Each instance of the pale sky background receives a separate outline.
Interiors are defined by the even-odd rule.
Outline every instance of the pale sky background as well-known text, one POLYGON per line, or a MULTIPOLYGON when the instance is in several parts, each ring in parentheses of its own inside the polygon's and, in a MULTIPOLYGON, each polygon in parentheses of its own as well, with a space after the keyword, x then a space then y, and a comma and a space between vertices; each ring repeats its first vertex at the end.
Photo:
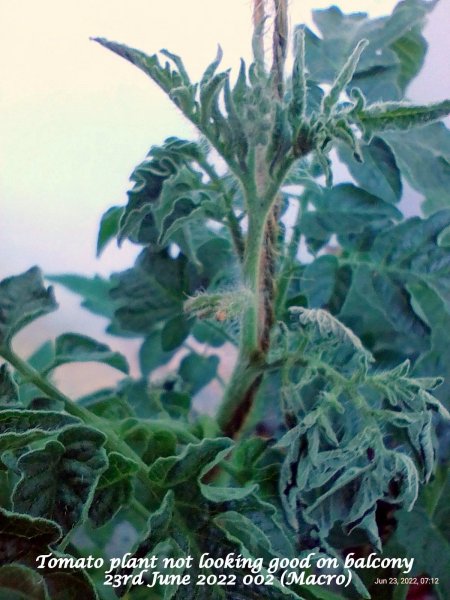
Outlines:
MULTIPOLYGON (((0 278, 19 273, 38 263, 46 273, 108 274, 131 266, 138 247, 125 244, 120 251, 111 244, 100 260, 95 260, 95 242, 100 216, 111 204, 125 204, 129 174, 144 157, 151 145, 161 143, 168 135, 191 136, 192 129, 157 87, 135 67, 89 40, 89 36, 103 36, 152 53, 164 47, 182 56, 193 79, 197 78, 214 56, 219 41, 224 51, 224 66, 238 67, 240 56, 248 57, 250 52, 251 0, 127 0, 0 0, 0 278)), ((408 91, 413 101, 439 100, 450 96, 448 69, 450 0, 442 0, 430 17, 426 32, 430 45, 424 72, 408 91)), ((57 287, 60 310, 28 328, 17 337, 16 348, 25 352, 62 331, 72 330, 96 337, 123 348, 123 341, 104 335, 105 321, 79 309, 79 298, 57 287)), ((390 13, 396 2, 389 0, 342 0, 336 3, 345 11, 368 11, 372 16, 390 13)), ((290 0, 291 23, 310 22, 311 8, 327 8, 331 2, 320 0, 290 0)), ((106 383, 116 377, 107 366, 98 371, 106 383)), ((138 343, 126 341, 127 354, 132 357, 138 343)), ((71 391, 70 367, 63 367, 68 378, 67 391, 71 391)), ((89 368, 84 379, 89 380, 89 368)))

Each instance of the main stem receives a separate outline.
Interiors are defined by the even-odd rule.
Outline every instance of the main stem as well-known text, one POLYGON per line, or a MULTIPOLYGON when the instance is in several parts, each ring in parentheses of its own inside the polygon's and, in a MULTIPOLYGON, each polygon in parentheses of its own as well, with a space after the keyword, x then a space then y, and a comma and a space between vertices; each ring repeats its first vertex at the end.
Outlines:
MULTIPOLYGON (((218 415, 219 424, 225 434, 234 437, 238 435, 252 407, 262 380, 264 366, 269 349, 271 331, 275 318, 275 303, 276 291, 274 282, 275 277, 277 228, 278 210, 278 189, 274 189, 268 177, 269 167, 266 158, 266 148, 258 145, 254 151, 254 183, 246 189, 248 216, 248 228, 243 267, 243 279, 245 287, 250 291, 251 302, 245 310, 242 318, 240 347, 237 362, 229 384, 226 390, 218 415)), ((274 0, 275 14, 272 46, 273 60, 270 75, 273 99, 281 101, 284 93, 284 65, 286 57, 287 39, 287 0, 274 0)), ((265 0, 254 0, 253 20, 255 33, 253 43, 255 61, 259 69, 264 72, 264 50, 263 27, 265 16, 265 0)))
POLYGON ((240 346, 236 366, 226 389, 218 415, 218 422, 226 436, 235 437, 240 430, 252 406, 253 401, 262 379, 262 366, 264 365, 267 351, 266 336, 266 321, 264 297, 264 254, 265 250, 264 245, 267 216, 255 210, 249 217, 248 233, 243 265, 243 278, 245 287, 249 292, 249 302, 245 309, 242 317, 240 346))

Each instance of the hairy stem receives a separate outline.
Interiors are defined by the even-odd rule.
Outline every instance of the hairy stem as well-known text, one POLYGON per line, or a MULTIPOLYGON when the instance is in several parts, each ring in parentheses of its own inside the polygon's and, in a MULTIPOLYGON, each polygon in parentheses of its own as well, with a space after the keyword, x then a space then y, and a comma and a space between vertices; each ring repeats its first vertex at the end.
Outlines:
POLYGON ((242 321, 241 340, 241 350, 247 357, 258 356, 263 352, 263 348, 261 344, 262 330, 262 321, 264 317, 263 289, 264 277, 263 273, 265 249, 264 243, 265 239, 266 223, 266 218, 259 214, 255 210, 255 213, 249 215, 249 222, 245 258, 244 256, 243 273, 244 284, 250 292, 251 303, 246 309, 243 315, 242 321))
POLYGON ((224 434, 232 438, 237 436, 243 425, 252 407, 254 399, 262 380, 262 368, 258 368, 258 364, 254 361, 243 357, 240 353, 233 373, 223 398, 222 403, 217 416, 218 422, 224 434))
MULTIPOLYGON (((271 332, 275 319, 275 300, 276 296, 275 271, 277 256, 276 246, 278 229, 279 195, 279 188, 281 181, 274 187, 268 176, 268 169, 265 146, 257 146, 254 157, 254 183, 246 189, 248 213, 248 231, 243 266, 243 274, 244 284, 250 292, 251 302, 242 316, 240 349, 236 366, 224 396, 218 415, 219 424, 226 435, 233 437, 238 435, 252 407, 263 377, 263 369, 269 349, 271 332)), ((286 0, 275 0, 275 19, 273 39, 273 63, 271 72, 274 99, 280 100, 284 92, 283 82, 287 43, 287 29, 286 0)), ((264 6, 263 0, 254 0, 254 53, 257 64, 264 70, 263 58, 264 50, 263 40, 264 6)))
POLYGON ((264 240, 266 225, 266 220, 259 211, 249 212, 249 222, 247 240, 243 266, 243 274, 244 284, 250 292, 249 296, 250 300, 243 313, 241 324, 241 333, 239 353, 236 366, 224 394, 221 406, 218 413, 218 422, 225 434, 234 437, 240 430, 246 417, 252 406, 254 397, 259 387, 261 380, 261 373, 260 366, 264 362, 265 348, 262 342, 265 330, 264 323, 264 308, 262 289, 263 282, 262 269, 264 261, 264 240))
POLYGON ((274 256, 271 244, 273 233, 272 211, 263 211, 260 203, 259 209, 249 213, 249 222, 246 249, 244 258, 243 269, 244 284, 249 291, 250 302, 246 307, 242 316, 240 348, 236 366, 225 392, 218 414, 218 421, 224 433, 231 437, 235 437, 241 429, 254 403, 254 399, 262 381, 263 369, 269 347, 270 330, 273 324, 273 302, 274 298, 273 277, 273 264, 274 256))

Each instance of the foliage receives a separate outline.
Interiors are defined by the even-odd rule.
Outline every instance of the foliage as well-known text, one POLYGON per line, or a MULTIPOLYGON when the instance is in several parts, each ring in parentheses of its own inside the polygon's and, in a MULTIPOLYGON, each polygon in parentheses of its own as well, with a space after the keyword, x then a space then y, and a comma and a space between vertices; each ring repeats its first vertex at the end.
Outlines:
MULTIPOLYGON (((139 244, 141 252, 133 267, 104 279, 65 274, 48 278, 82 296, 84 308, 109 319, 108 332, 140 339, 140 379, 130 378, 127 360, 104 344, 80 334, 67 333, 41 347, 25 362, 10 345, 15 334, 30 322, 58 307, 38 268, 0 282, 0 444, 0 598, 111 598, 99 569, 36 570, 37 555, 106 557, 130 552, 133 557, 225 556, 230 551, 250 559, 294 558, 312 551, 342 560, 349 549, 415 557, 416 572, 447 581, 448 538, 445 504, 450 352, 445 336, 450 326, 450 141, 441 119, 450 112, 449 100, 418 107, 404 99, 409 83, 421 69, 427 45, 421 31, 431 5, 421 0, 402 0, 391 16, 372 20, 362 13, 346 15, 335 7, 313 13, 319 36, 303 25, 295 29, 293 71, 286 75, 286 3, 277 1, 273 37, 273 65, 267 70, 263 58, 263 18, 255 24, 253 64, 242 63, 236 78, 220 68, 222 49, 197 83, 191 81, 180 57, 163 50, 160 58, 99 37, 96 41, 137 66, 152 79, 200 132, 197 141, 170 138, 153 148, 133 172, 126 206, 112 206, 101 218, 97 249, 99 255, 113 239, 139 244), (126 376, 115 388, 98 390, 80 399, 67 398, 52 382, 53 372, 65 363, 103 362, 126 376), (225 388, 214 417, 199 413, 196 402, 211 381, 225 388), (406 218, 402 212, 405 181, 423 195, 422 215, 406 218), (331 149, 347 167, 352 180, 334 185, 331 149), (231 378, 223 383, 219 367, 230 355, 237 357, 231 378), (213 153, 221 156, 228 170, 219 176, 213 153), (394 515, 397 525, 386 528, 386 510, 394 515), (153 372, 164 365, 164 374, 158 379, 153 372), (288 207, 296 222, 284 218, 288 207)), ((263 591, 264 598, 349 598, 381 594, 366 572, 353 575, 353 590, 301 585, 283 586, 278 577, 263 591)), ((261 587, 241 584, 245 569, 237 565, 235 587, 211 586, 205 591, 195 585, 196 563, 191 584, 153 587, 148 598, 261 598, 261 587)), ((144 589, 121 582, 117 595, 139 600, 144 589)))

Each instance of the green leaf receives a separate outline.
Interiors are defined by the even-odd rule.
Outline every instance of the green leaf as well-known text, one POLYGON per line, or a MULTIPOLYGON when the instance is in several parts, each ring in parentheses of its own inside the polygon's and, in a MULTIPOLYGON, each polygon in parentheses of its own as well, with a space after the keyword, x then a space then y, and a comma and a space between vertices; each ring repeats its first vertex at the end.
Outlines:
POLYGON ((203 182, 200 173, 193 173, 190 169, 184 168, 179 170, 177 174, 171 177, 164 182, 158 204, 154 208, 154 215, 159 234, 157 243, 164 246, 173 241, 178 241, 178 234, 185 232, 190 224, 204 224, 204 220, 208 217, 220 222, 224 220, 225 209, 222 195, 203 182))
POLYGON ((0 407, 5 406, 17 404, 19 399, 18 394, 18 387, 12 376, 10 372, 7 363, 0 365, 0 407))
POLYGON ((98 276, 92 278, 76 275, 64 274, 62 275, 54 275, 46 277, 52 282, 59 284, 76 294, 82 296, 83 300, 81 305, 88 310, 93 313, 101 316, 112 317, 113 311, 113 304, 109 294, 111 287, 110 282, 98 276))
POLYGON ((149 419, 157 418, 161 416, 167 416, 162 405, 161 400, 160 388, 152 388, 146 379, 135 380, 131 379, 124 379, 119 385, 116 391, 119 398, 123 399, 132 410, 134 415, 142 419, 149 419))
POLYGON ((11 449, 23 447, 30 443, 47 437, 59 432, 68 426, 78 423, 78 419, 74 417, 57 412, 47 411, 5 409, 0 412, 0 449, 11 449))
POLYGON ((199 172, 193 170, 192 165, 193 161, 197 162, 204 158, 203 153, 199 145, 194 142, 183 140, 175 137, 171 137, 166 139, 162 146, 152 146, 145 160, 135 168, 130 178, 134 185, 128 193, 129 200, 121 219, 118 240, 120 244, 126 237, 134 242, 150 244, 157 250, 161 249, 158 239, 161 235, 161 218, 158 227, 155 218, 154 210, 161 204, 166 206, 164 213, 168 214, 176 197, 174 193, 182 185, 182 192, 186 193, 192 188, 196 189, 201 183, 199 172), (177 174, 182 173, 180 182, 177 174))
MULTIPOLYGON (((429 341, 429 328, 419 312, 414 308, 408 286, 420 284, 435 291, 446 307, 450 301, 450 270, 447 250, 436 243, 439 235, 450 223, 450 211, 440 211, 427 219, 411 218, 398 225, 386 229, 366 239, 363 248, 352 251, 348 258, 338 258, 339 264, 351 269, 351 283, 344 302, 340 304, 339 318, 364 339, 377 358, 391 365, 408 358, 415 361, 419 353, 426 351, 429 341)), ((342 236, 340 241, 348 243, 342 236)))
POLYGON ((157 485, 164 488, 179 486, 178 490, 182 495, 188 484, 193 488, 190 494, 201 493, 203 504, 205 499, 214 503, 237 501, 244 499, 254 493, 257 489, 255 483, 238 487, 214 486, 204 481, 205 476, 219 464, 230 451, 233 442, 227 438, 205 438, 199 442, 187 444, 181 454, 159 458, 152 464, 149 470, 149 478, 157 485), (196 486, 192 486, 192 482, 196 482, 196 486))
POLYGON ((134 416, 134 412, 124 397, 120 394, 120 390, 116 390, 111 388, 105 388, 92 393, 77 399, 78 405, 86 407, 95 414, 111 421, 120 421, 128 417, 134 416))
POLYGON ((206 69, 200 81, 200 85, 203 85, 209 81, 214 75, 221 61, 223 56, 223 52, 221 47, 219 44, 216 57, 206 69))
MULTIPOLYGON (((240 83, 237 82, 233 91, 231 89, 229 77, 225 80, 224 93, 224 102, 228 120, 228 124, 230 131, 230 140, 231 144, 227 144, 226 138, 224 141, 226 145, 231 145, 231 148, 225 148, 225 153, 233 150, 240 167, 244 172, 246 169, 246 159, 249 147, 245 125, 241 115, 239 113, 238 106, 235 102, 236 96, 236 89, 239 89, 240 83)), ((243 76, 245 80, 245 66, 241 62, 241 67, 244 71, 243 76)), ((240 71, 238 82, 242 72, 240 71)))
POLYGON ((191 239, 190 259, 196 260, 194 264, 182 251, 175 257, 166 249, 159 251, 147 248, 139 255, 133 268, 111 275, 112 288, 110 294, 116 305, 114 316, 109 331, 119 335, 136 335, 141 336, 150 334, 157 347, 157 336, 153 336, 154 332, 164 325, 166 321, 184 314, 184 303, 187 297, 195 295, 196 291, 226 280, 235 277, 236 260, 232 253, 230 242, 221 236, 215 236, 204 241, 205 236, 199 232, 200 241, 191 239))
POLYGON ((389 146, 380 138, 374 137, 370 143, 362 145, 361 149, 363 162, 358 162, 354 157, 352 152, 347 145, 341 144, 338 149, 340 159, 343 160, 348 167, 352 176, 358 184, 368 192, 378 197, 387 202, 396 203, 400 201, 402 190, 401 175, 393 153, 389 146))
POLYGON ((124 208, 120 206, 113 206, 104 213, 101 219, 97 241, 97 248, 96 253, 98 258, 100 256, 105 248, 111 240, 117 237, 119 229, 119 223, 123 213, 124 208))
POLYGON ((184 382, 186 383, 192 395, 194 395, 199 392, 202 388, 212 381, 216 375, 219 362, 219 357, 215 355, 205 357, 195 353, 191 353, 182 359, 179 369, 179 373, 184 382))
POLYGON ((403 132, 385 132, 383 137, 394 153, 397 164, 406 180, 426 198, 423 207, 425 214, 430 214, 449 206, 449 198, 448 191, 450 187, 450 133, 443 123, 436 123, 425 127, 403 132))
POLYGON ((340 184, 326 190, 323 194, 312 197, 316 210, 303 213, 301 218, 300 225, 308 240, 316 249, 325 243, 331 236, 333 232, 341 236, 354 236, 359 233, 359 238, 363 237, 361 234, 370 227, 377 228, 385 227, 394 220, 400 220, 402 215, 393 205, 351 184, 340 184))
POLYGON ((50 441, 44 448, 28 452, 19 459, 18 466, 23 475, 13 491, 13 501, 15 510, 35 516, 50 518, 58 522, 66 533, 84 519, 92 499, 98 480, 107 466, 106 454, 102 447, 106 437, 99 431, 82 426, 74 426, 60 433, 56 441, 50 441))
POLYGON ((174 235, 176 233, 192 221, 198 220, 204 217, 204 211, 201 205, 197 205, 190 197, 185 196, 177 199, 172 206, 172 210, 164 219, 162 223, 162 230, 158 241, 163 245, 167 244, 174 235))
POLYGON ((359 41, 340 71, 339 72, 330 89, 323 98, 322 103, 322 109, 325 114, 329 114, 338 102, 342 93, 353 78, 355 72, 362 53, 369 43, 368 40, 363 39, 359 41))
POLYGON ((53 363, 48 369, 53 369, 64 364, 76 362, 99 362, 110 366, 128 375, 129 369, 128 362, 124 356, 117 352, 112 352, 108 346, 93 339, 87 336, 71 333, 66 333, 57 337, 55 343, 55 357, 53 363))
POLYGON ((395 41, 391 46, 392 50, 396 53, 400 63, 400 72, 398 78, 398 82, 403 92, 406 90, 407 86, 419 72, 423 65, 428 45, 420 30, 420 26, 416 26, 395 41))
POLYGON ((139 353, 139 363, 141 372, 144 377, 150 374, 154 370, 160 366, 167 364, 175 354, 175 348, 170 351, 164 351, 162 345, 162 331, 158 329, 150 333, 145 339, 141 346, 139 353))
POLYGON ((138 465, 133 461, 116 452, 112 452, 108 454, 108 468, 102 474, 95 489, 95 493, 89 511, 89 517, 96 527, 100 527, 112 519, 119 509, 128 505, 133 493, 132 479, 138 470, 138 465))
POLYGON ((166 322, 161 333, 161 340, 162 350, 165 352, 171 352, 179 347, 189 335, 192 324, 192 320, 188 319, 185 315, 180 315, 166 322))
POLYGON ((162 457, 155 461, 149 470, 149 476, 150 480, 161 486, 168 488, 191 480, 202 473, 202 477, 213 465, 211 464, 216 461, 218 454, 223 455, 228 452, 232 445, 232 441, 227 438, 208 439, 206 438, 197 444, 188 444, 180 454, 175 456, 162 457))
POLYGON ((201 117, 202 126, 206 128, 212 116, 212 110, 216 103, 217 103, 218 97, 229 75, 229 71, 217 73, 201 86, 200 91, 201 117))
POLYGON ((302 589, 306 590, 306 593, 311 593, 312 597, 321 600, 344 600, 344 596, 337 593, 334 593, 328 590, 323 588, 322 586, 314 585, 309 586, 305 585, 302 589))
POLYGON ((232 341, 231 337, 227 332, 222 329, 218 323, 212 323, 209 321, 205 321, 197 320, 192 330, 192 334, 197 341, 203 344, 207 344, 214 348, 222 346, 224 343, 232 341))
POLYGON ((450 403, 448 402, 450 387, 450 368, 448 340, 446 332, 450 326, 450 307, 443 302, 436 292, 422 284, 415 283, 408 286, 408 290, 411 295, 413 308, 424 322, 431 328, 430 345, 420 356, 414 366, 415 375, 440 376, 444 377, 444 384, 436 391, 436 395, 450 408, 450 403))
POLYGON ((173 492, 168 491, 164 497, 159 508, 152 513, 148 519, 147 524, 147 531, 145 535, 145 544, 150 548, 158 542, 166 537, 172 523, 174 508, 174 497, 173 492))
POLYGON ((322 36, 321 39, 309 29, 305 28, 306 64, 309 72, 315 80, 331 84, 352 50, 361 39, 366 39, 370 42, 362 56, 350 85, 357 86, 370 101, 399 99, 409 73, 420 68, 423 56, 414 46, 414 55, 406 57, 406 47, 405 38, 412 29, 418 34, 424 23, 424 18, 429 8, 423 1, 400 2, 390 16, 372 19, 365 13, 359 12, 346 15, 336 6, 323 10, 313 10, 314 21, 322 36), (404 66, 409 58, 408 67, 404 66))
POLYGON ((413 105, 401 102, 387 102, 369 106, 365 110, 355 113, 355 117, 369 135, 373 133, 394 130, 408 130, 414 127, 423 126, 439 120, 446 116, 450 113, 450 100, 440 102, 421 106, 413 105))
POLYGON ((127 60, 136 66, 155 81, 164 91, 168 92, 172 86, 172 74, 163 70, 160 65, 156 55, 149 56, 140 51, 119 43, 110 41, 103 38, 91 38, 96 42, 127 60))
POLYGON ((450 219, 450 211, 441 211, 424 220, 415 217, 379 234, 376 239, 371 249, 369 259, 375 269, 381 273, 391 271, 391 278, 395 276, 396 270, 398 279, 417 280, 424 282, 437 292, 446 303, 450 301, 450 268, 447 251, 438 247, 436 241, 441 231, 448 226, 450 219))
MULTIPOLYGON (((309 308, 326 308, 331 314, 338 315, 343 304, 349 292, 350 287, 352 283, 352 269, 347 265, 340 265, 338 259, 334 256, 324 255, 317 258, 306 266, 301 276, 300 287, 301 292, 305 295, 309 308)), ((303 304, 294 298, 289 305, 303 304)))
POLYGON ((36 370, 40 372, 42 371, 51 363, 54 358, 54 345, 52 341, 46 341, 40 346, 28 357, 27 362, 36 370))
POLYGON ((167 57, 174 63, 178 70, 178 74, 179 74, 184 85, 189 86, 191 82, 183 63, 181 57, 171 52, 166 49, 162 49, 160 53, 167 57))
POLYGON ((339 264, 336 257, 329 255, 323 255, 307 265, 303 272, 301 282, 301 290, 308 300, 308 306, 311 308, 317 308, 326 307, 332 296, 335 286, 339 264))
MULTIPOLYGON (((163 498, 158 508, 151 513, 148 519, 146 532, 141 536, 141 540, 136 546, 131 554, 131 558, 138 560, 145 557, 151 552, 158 556, 158 560, 162 563, 162 558, 165 554, 160 546, 160 542, 166 541, 170 534, 173 524, 175 506, 173 492, 169 490, 163 498)), ((118 571, 124 575, 133 573, 134 568, 124 568, 118 571)), ((130 584, 120 587, 120 596, 124 595, 126 590, 130 584)))
POLYGON ((0 567, 0 600, 48 600, 49 596, 47 595, 44 580, 41 574, 23 565, 17 564, 12 564, 0 567))
POLYGON ((176 258, 172 258, 166 250, 156 253, 146 249, 139 256, 134 267, 125 271, 112 276, 113 287, 111 295, 119 306, 115 312, 113 324, 114 331, 125 332, 141 336, 152 333, 163 322, 183 313, 183 304, 187 296, 194 292, 197 284, 201 281, 193 271, 186 257, 180 253, 176 258))
MULTIPOLYGON (((249 518, 235 511, 226 511, 217 516, 214 521, 224 532, 228 540, 238 544, 244 557, 252 558, 261 557, 266 565, 272 558, 280 556, 277 551, 273 548, 270 540, 260 528, 249 518)), ((275 576, 272 586, 276 590, 281 590, 286 597, 300 599, 303 597, 286 587, 281 585, 275 576)), ((262 573, 266 572, 263 567, 262 573)))
MULTIPOLYGON (((228 240, 216 234, 214 237, 206 241, 200 245, 197 250, 197 256, 202 266, 201 273, 200 273, 203 280, 203 289, 208 285, 213 285, 222 282, 232 281, 236 276, 236 263, 233 255, 231 246, 228 240)), ((199 289, 197 285, 196 291, 199 289)))
POLYGON ((450 554, 450 539, 448 535, 448 507, 445 500, 448 496, 449 486, 447 485, 442 497, 442 501, 435 512, 430 516, 422 506, 415 507, 411 512, 403 511, 396 514, 398 522, 396 534, 396 538, 404 550, 407 556, 414 559, 412 577, 424 574, 430 577, 439 579, 439 584, 433 587, 440 600, 446 600, 446 590, 450 589, 450 576, 448 568, 448 558, 450 554))
POLYGON ((41 272, 36 266, 20 275, 10 277, 0 281, 0 346, 8 346, 15 333, 39 317, 54 311, 57 307, 52 288, 45 288, 41 272))
POLYGON ((226 534, 228 538, 240 544, 244 551, 246 556, 261 557, 266 564, 274 557, 279 555, 273 548, 270 541, 264 533, 249 518, 234 511, 226 511, 217 516, 214 521, 226 534))
MULTIPOLYGON (((52 341, 47 341, 37 348, 27 359, 28 364, 37 371, 42 372, 52 361, 54 357, 54 345, 52 341)), ((29 408, 33 408, 31 404, 35 398, 42 395, 42 391, 37 388, 36 385, 18 376, 20 404, 29 408)), ((60 410, 60 406, 57 408, 48 406, 48 410, 60 410)))
POLYGON ((292 74, 292 99, 289 106, 289 118, 293 127, 297 127, 301 118, 305 116, 307 101, 307 85, 305 59, 305 34, 304 27, 298 27, 295 32, 295 56, 292 74))
MULTIPOLYGON (((165 380, 153 385, 148 383, 146 379, 136 380, 127 379, 121 382, 116 390, 116 394, 121 401, 126 403, 133 416, 137 416, 141 419, 149 419, 152 421, 146 421, 146 427, 163 428, 163 424, 170 429, 171 419, 186 418, 190 409, 191 399, 190 395, 183 391, 183 385, 178 379, 171 375, 165 380)), ((174 420, 173 425, 181 436, 184 432, 188 441, 192 440, 184 425, 178 424, 174 420)))
POLYGON ((171 418, 176 419, 183 418, 187 418, 188 415, 191 408, 191 395, 174 389, 170 389, 171 384, 169 379, 169 382, 163 384, 163 388, 160 395, 161 403, 165 410, 171 418))
POLYGON ((159 422, 157 421, 151 426, 136 419, 129 419, 123 422, 120 430, 124 440, 143 461, 149 465, 153 464, 158 458, 172 456, 176 453, 177 439, 176 435, 167 427, 164 421, 159 422))
POLYGON ((440 233, 437 239, 438 245, 442 247, 446 247, 446 248, 450 247, 450 225, 449 225, 440 233))

